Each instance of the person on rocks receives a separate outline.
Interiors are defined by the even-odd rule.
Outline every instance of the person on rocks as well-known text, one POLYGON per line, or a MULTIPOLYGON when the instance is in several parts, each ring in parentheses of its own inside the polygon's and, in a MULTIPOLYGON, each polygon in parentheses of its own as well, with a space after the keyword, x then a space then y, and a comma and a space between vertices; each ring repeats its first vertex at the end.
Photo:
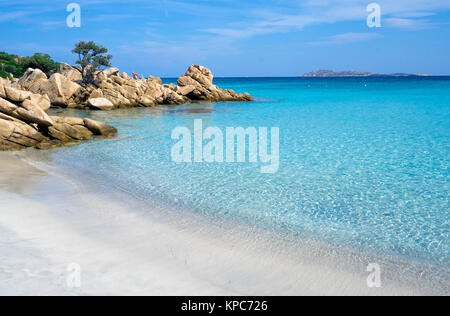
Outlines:
POLYGON ((144 77, 134 72, 132 72, 133 76, 134 81, 135 80, 138 80, 140 76, 140 79, 144 79, 144 77))

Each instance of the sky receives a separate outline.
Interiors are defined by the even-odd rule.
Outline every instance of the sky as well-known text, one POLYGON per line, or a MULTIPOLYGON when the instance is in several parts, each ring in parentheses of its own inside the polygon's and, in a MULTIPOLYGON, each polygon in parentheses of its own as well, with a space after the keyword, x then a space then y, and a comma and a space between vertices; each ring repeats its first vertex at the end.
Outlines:
POLYGON ((450 0, 208 0, 131 0, 125 1, 107 0, 0 0, 0 51, 25 56, 38 52, 50 54, 55 60, 72 64, 77 60, 71 52, 75 43, 81 40, 92 40, 108 48, 113 57, 113 65, 128 73, 135 71, 146 76, 177 77, 183 74, 190 64, 200 64, 210 68, 217 77, 297 76, 318 69, 369 71, 379 73, 415 73, 437 75, 450 75, 450 0), (81 27, 68 27, 66 20, 71 13, 66 11, 70 2, 79 4, 81 11, 81 27), (367 21, 367 6, 372 3, 378 4, 381 11, 381 27, 369 27, 367 21))

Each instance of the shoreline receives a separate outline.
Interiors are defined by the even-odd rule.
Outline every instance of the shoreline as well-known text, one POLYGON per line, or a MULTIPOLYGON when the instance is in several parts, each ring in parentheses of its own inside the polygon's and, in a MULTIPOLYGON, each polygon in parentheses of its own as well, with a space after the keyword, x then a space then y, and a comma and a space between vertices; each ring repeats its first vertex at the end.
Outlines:
POLYGON ((282 237, 274 233, 228 221, 214 222, 206 217, 189 213, 183 214, 160 208, 140 199, 131 192, 122 191, 92 179, 80 183, 85 174, 73 177, 59 167, 50 164, 43 170, 36 164, 30 165, 34 151, 16 153, 1 153, 2 169, 7 168, 8 172, 0 180, 0 194, 4 201, 0 218, 0 233, 6 242, 1 247, 2 257, 9 259, 0 264, 0 285, 0 294, 16 293, 26 295, 36 294, 91 295, 101 294, 112 295, 332 295, 415 295, 446 294, 445 277, 441 280, 439 275, 431 275, 430 281, 420 282, 420 276, 403 262, 400 270, 407 271, 403 279, 398 279, 399 274, 391 269, 388 262, 381 262, 384 275, 382 288, 368 288, 366 282, 368 274, 366 268, 371 256, 359 256, 344 248, 339 249, 313 241, 286 236, 282 237), (66 285, 67 264, 78 263, 82 270, 82 288, 70 289, 66 285), (22 181, 25 173, 28 181, 22 181))

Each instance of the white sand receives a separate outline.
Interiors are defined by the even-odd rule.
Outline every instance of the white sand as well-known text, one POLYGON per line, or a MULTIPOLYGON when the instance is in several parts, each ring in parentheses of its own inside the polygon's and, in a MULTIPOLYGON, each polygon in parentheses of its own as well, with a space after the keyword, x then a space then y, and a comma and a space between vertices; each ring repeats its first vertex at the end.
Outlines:
POLYGON ((225 295, 404 295, 429 294, 426 290, 411 286, 405 283, 384 280, 381 289, 369 289, 366 283, 368 262, 355 262, 352 267, 343 268, 336 264, 337 255, 319 256, 310 254, 320 252, 308 245, 284 246, 283 242, 245 228, 235 227, 232 231, 228 225, 208 225, 207 221, 193 216, 177 216, 163 210, 139 209, 138 205, 124 199, 125 194, 114 199, 101 192, 96 192, 57 174, 48 174, 31 166, 16 158, 10 153, 0 153, 0 295, 225 295), (81 288, 71 288, 67 286, 68 264, 77 263, 81 268, 81 288))

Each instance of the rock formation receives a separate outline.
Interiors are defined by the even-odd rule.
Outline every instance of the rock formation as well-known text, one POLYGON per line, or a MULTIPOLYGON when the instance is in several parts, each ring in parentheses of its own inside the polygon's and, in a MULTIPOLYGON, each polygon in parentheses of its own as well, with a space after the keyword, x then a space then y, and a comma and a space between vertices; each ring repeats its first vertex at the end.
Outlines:
POLYGON ((12 84, 12 86, 18 89, 22 89, 36 94, 47 95, 50 100, 52 105, 66 107, 76 107, 78 94, 82 92, 83 88, 77 83, 72 81, 60 73, 55 73, 49 79, 44 73, 38 69, 28 69, 22 78, 18 81, 12 84))
MULTIPOLYGON (((2 81, 0 83, 0 150, 17 150, 32 147, 43 149, 61 145, 68 142, 72 142, 90 139, 93 135, 114 136, 118 131, 113 127, 93 120, 67 117, 58 117, 54 116, 50 117, 45 111, 50 107, 50 98, 46 95, 35 94, 31 92, 17 89, 13 87, 14 83, 2 81)), ((40 74, 37 80, 44 79, 40 74)))
POLYGON ((173 84, 163 86, 161 79, 153 77, 146 79, 133 79, 125 73, 119 74, 119 69, 112 68, 94 73, 93 83, 85 86, 81 82, 81 73, 79 69, 65 64, 61 64, 59 71, 48 78, 39 70, 28 69, 24 76, 13 85, 17 88, 26 90, 36 94, 47 95, 50 99, 52 105, 71 108, 87 108, 101 110, 109 110, 117 108, 140 107, 150 107, 158 105, 178 105, 194 101, 250 101, 254 99, 248 94, 238 94, 231 90, 223 90, 213 84, 213 75, 209 69, 197 65, 191 66, 188 70, 178 81, 178 86, 173 84))
POLYGON ((176 91, 180 94, 192 100, 226 101, 253 101, 252 97, 247 93, 242 95, 238 94, 232 90, 223 90, 213 84, 213 76, 210 70, 204 67, 197 65, 195 65, 190 67, 186 73, 177 80, 179 86, 176 91))
POLYGON ((82 83, 81 70, 77 67, 73 67, 67 64, 61 64, 58 72, 53 74, 49 78, 40 69, 28 69, 22 78, 11 81, 0 78, 0 150, 14 150, 32 147, 44 149, 70 142, 89 140, 93 135, 112 136, 118 132, 114 127, 89 119, 50 116, 45 112, 52 106, 101 110, 112 110, 117 108, 138 107, 150 107, 158 105, 178 105, 194 101, 253 101, 252 97, 248 94, 238 94, 231 90, 223 90, 213 84, 213 76, 210 70, 204 67, 196 65, 190 67, 184 75, 178 79, 178 85, 173 84, 163 85, 161 78, 135 79, 131 78, 125 73, 119 74, 119 69, 111 68, 104 71, 97 71, 94 75, 92 83, 87 85, 82 83))
POLYGON ((58 72, 70 80, 74 82, 78 82, 82 80, 82 76, 81 72, 78 68, 72 67, 69 65, 65 63, 60 63, 59 71, 58 72))

